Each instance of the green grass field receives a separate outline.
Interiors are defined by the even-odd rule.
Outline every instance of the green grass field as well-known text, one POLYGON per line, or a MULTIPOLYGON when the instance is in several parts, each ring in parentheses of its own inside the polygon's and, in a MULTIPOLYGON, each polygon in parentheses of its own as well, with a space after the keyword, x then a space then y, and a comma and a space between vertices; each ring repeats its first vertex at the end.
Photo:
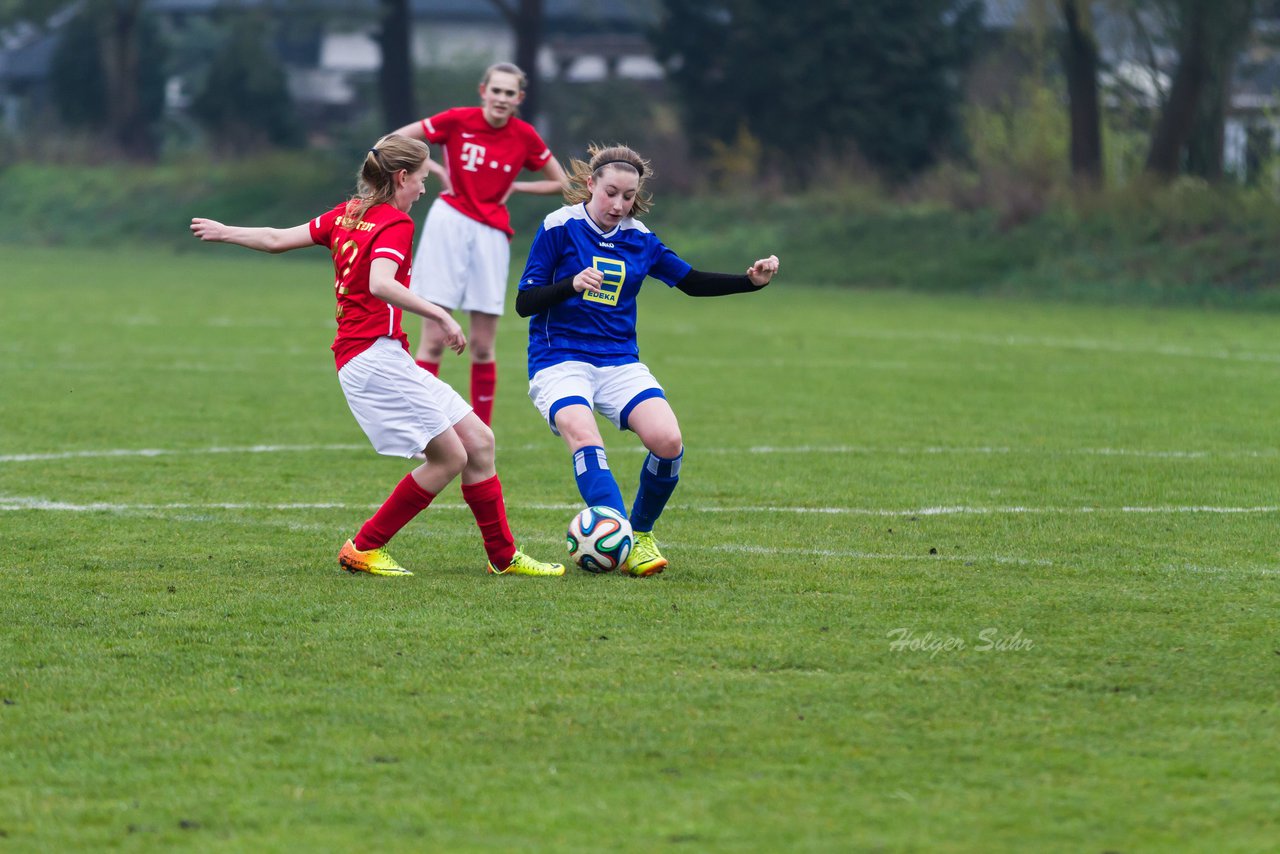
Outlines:
MULTIPOLYGON (((680 414, 687 450, 683 480, 657 530, 672 567, 652 580, 571 573, 552 580, 486 577, 478 533, 454 486, 392 544, 414 579, 355 578, 337 571, 336 552, 408 468, 372 452, 347 411, 331 367, 331 276, 324 253, 278 260, 219 245, 179 254, 5 249, 0 345, 0 848, 6 851, 206 849, 257 851, 1262 851, 1280 840, 1280 497, 1280 316, 1088 307, 812 288, 786 277, 753 296, 695 301, 652 283, 641 302, 641 350, 680 414)), ((557 556, 578 500, 567 455, 525 397, 522 322, 510 315, 503 330, 495 432, 513 528, 529 552, 557 556)), ((605 433, 624 494, 632 495, 642 455, 633 436, 605 433)), ((453 359, 443 377, 465 389, 465 359, 453 359)))

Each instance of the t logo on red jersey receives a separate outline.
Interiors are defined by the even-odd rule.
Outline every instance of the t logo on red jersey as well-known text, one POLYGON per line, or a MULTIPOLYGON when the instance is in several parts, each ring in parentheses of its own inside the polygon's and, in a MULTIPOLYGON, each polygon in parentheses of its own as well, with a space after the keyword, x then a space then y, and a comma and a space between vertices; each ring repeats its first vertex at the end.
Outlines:
POLYGON ((474 143, 464 142, 461 147, 460 158, 464 165, 464 168, 468 171, 479 171, 477 166, 484 162, 485 152, 485 147, 474 143))

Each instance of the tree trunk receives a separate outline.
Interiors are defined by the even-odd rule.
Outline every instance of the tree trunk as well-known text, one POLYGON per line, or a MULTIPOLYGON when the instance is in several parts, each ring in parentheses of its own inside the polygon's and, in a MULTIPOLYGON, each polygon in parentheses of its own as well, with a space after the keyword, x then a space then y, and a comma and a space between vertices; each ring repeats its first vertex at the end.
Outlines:
POLYGON ((1221 174, 1222 127, 1230 78, 1237 51, 1248 37, 1255 0, 1187 0, 1181 25, 1179 62, 1167 101, 1153 136, 1147 162, 1148 172, 1166 179, 1176 176, 1180 171, 1184 152, 1188 154, 1188 165, 1198 173, 1213 177, 1221 174))
POLYGON ((1230 68, 1215 64, 1203 91, 1193 127, 1188 138, 1186 158, 1186 172, 1216 183, 1223 177, 1224 131, 1226 104, 1229 97, 1230 68))
POLYGON ((1075 0, 1062 0, 1062 11, 1066 24, 1066 33, 1062 48, 1062 53, 1068 88, 1070 128, 1070 154, 1072 175, 1078 182, 1091 186, 1099 186, 1102 181, 1102 154, 1100 110, 1098 92, 1098 50, 1088 18, 1088 6, 1081 8, 1075 0))
POLYGON ((1231 96, 1231 83, 1239 50, 1249 39, 1254 13, 1255 0, 1233 0, 1229 3, 1221 3, 1212 21, 1209 67, 1205 86, 1188 141, 1186 167, 1189 172, 1212 181, 1220 181, 1224 174, 1224 127, 1231 96))
POLYGON ((520 0, 514 24, 516 43, 516 63, 525 73, 527 80, 527 93, 521 110, 531 123, 538 117, 541 107, 540 77, 537 61, 543 38, 543 0, 520 0))
POLYGON ((104 89, 106 93, 109 134, 122 153, 133 159, 151 159, 155 153, 154 141, 142 111, 140 92, 141 81, 139 40, 140 0, 109 4, 101 13, 98 23, 104 89))
POLYGON ((418 115, 414 109, 411 46, 411 20, 409 0, 380 0, 381 24, 378 39, 381 52, 381 62, 378 73, 378 87, 385 128, 394 129, 410 124, 418 115))
POLYGON ((516 44, 515 64, 519 66, 526 75, 526 96, 520 110, 527 121, 534 122, 541 108, 540 87, 540 76, 537 59, 542 45, 544 21, 544 0, 491 0, 512 29, 516 44))

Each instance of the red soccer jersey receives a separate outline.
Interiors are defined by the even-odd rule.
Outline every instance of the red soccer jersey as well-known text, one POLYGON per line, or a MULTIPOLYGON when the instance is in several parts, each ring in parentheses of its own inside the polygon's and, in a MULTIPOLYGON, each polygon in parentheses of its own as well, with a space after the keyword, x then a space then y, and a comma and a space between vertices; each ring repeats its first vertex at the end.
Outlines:
POLYGON ((311 239, 330 248, 334 260, 338 331, 332 346, 339 371, 351 359, 369 347, 379 337, 391 337, 408 350, 408 340, 401 327, 401 310, 374 296, 369 289, 370 265, 373 258, 387 258, 397 262, 396 281, 408 288, 410 283, 411 255, 414 226, 409 215, 385 203, 372 206, 359 222, 344 214, 348 203, 343 202, 310 222, 311 239))
POLYGON ((439 196, 464 215, 513 236, 508 211, 502 201, 522 169, 541 170, 551 156, 551 152, 533 127, 519 118, 511 117, 504 126, 495 129, 484 117, 481 107, 452 108, 420 121, 427 141, 444 146, 452 193, 439 196))

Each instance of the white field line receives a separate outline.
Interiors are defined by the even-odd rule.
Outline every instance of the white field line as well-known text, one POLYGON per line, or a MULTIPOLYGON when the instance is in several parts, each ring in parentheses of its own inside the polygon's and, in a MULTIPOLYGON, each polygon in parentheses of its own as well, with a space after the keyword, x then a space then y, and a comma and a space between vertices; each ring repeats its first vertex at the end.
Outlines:
MULTIPOLYGON (((709 551, 734 554, 767 555, 794 558, 829 558, 866 561, 927 561, 970 564, 990 563, 1023 566, 1052 566, 1054 562, 1044 559, 1015 557, 999 555, 947 555, 912 553, 876 553, 854 550, 794 548, 784 548, 747 544, 726 544, 712 545, 663 540, 669 548, 693 551, 709 551)), ((135 504, 131 505, 100 503, 78 505, 37 499, 14 499, 0 497, 0 511, 20 509, 72 512, 104 512, 148 514, 162 514, 167 517, 190 522, 209 521, 189 514, 191 510, 247 509, 251 510, 356 509, 367 512, 377 505, 309 504, 279 504, 265 505, 218 503, 204 504, 179 503, 167 504, 135 504)), ((428 538, 446 537, 452 539, 475 536, 474 529, 462 530, 432 530, 428 538)), ((536 535, 523 537, 520 542, 563 543, 562 539, 536 535)), ((432 509, 465 510, 466 504, 441 502, 432 504, 432 509)), ((534 509, 576 510, 579 505, 565 504, 561 505, 533 505, 534 509)), ((285 527, 322 528, 318 525, 296 526, 286 523, 285 527)), ((253 519, 256 526, 262 524, 262 519, 253 519)))
POLYGON ((166 456, 180 456, 222 454, 292 453, 320 451, 338 451, 367 449, 369 445, 357 444, 327 444, 323 445, 259 445, 232 447, 217 446, 198 449, 113 449, 0 455, 0 463, 7 463, 94 458, 122 458, 133 457, 150 458, 166 456))
MULTIPOLYGON (((984 507, 932 507, 903 510, 875 508, 819 508, 748 506, 738 507, 694 507, 685 505, 670 508, 681 512, 799 514, 823 513, 891 517, 913 517, 964 514, 1177 513, 1238 514, 1280 514, 1280 506, 1244 507, 1175 506, 1150 507, 1076 508, 984 507)), ((234 502, 130 504, 103 502, 79 504, 29 497, 0 496, 0 512, 29 510, 80 513, 105 512, 110 513, 159 516, 193 522, 213 521, 191 513, 199 511, 234 510, 254 511, 339 510, 367 513, 378 505, 339 502, 241 503, 234 502)), ((1002 555, 964 555, 876 552, 853 550, 796 548, 746 544, 710 544, 664 541, 672 548, 749 555, 772 555, 784 558, 828 558, 876 562, 911 561, 1053 567, 1053 560, 1002 555)), ((1242 570, 1236 568, 1186 566, 1167 569, 1212 574, 1232 575, 1242 570)), ((290 528, 327 530, 327 526, 279 520, 254 519, 254 524, 283 525, 290 528)), ((580 508, 576 503, 521 505, 527 509, 569 512, 580 508)), ((432 506, 435 510, 466 511, 465 503, 436 502, 432 506)), ((1280 575, 1280 570, 1272 567, 1243 568, 1249 574, 1280 575)), ((533 534, 521 541, 556 544, 560 539, 533 534)), ((433 530, 429 536, 463 536, 463 531, 433 530)))
MULTIPOLYGON (((930 456, 937 455, 1014 456, 1012 455, 1125 457, 1182 460, 1237 458, 1263 459, 1280 457, 1280 449, 1211 451, 1195 450, 1156 450, 1101 447, 1068 449, 1020 448, 1005 446, 910 446, 808 445, 780 446, 761 445, 742 448, 708 447, 691 449, 694 454, 721 455, 810 455, 833 456, 866 455, 930 456)), ((224 454, 260 454, 344 451, 368 451, 370 446, 363 444, 303 444, 287 445, 217 446, 191 449, 170 449, 154 448, 89 450, 8 454, 0 456, 0 463, 15 463, 80 459, 125 458, 146 458, 224 454)), ((559 443, 549 442, 498 447, 498 453, 515 452, 554 453, 560 449, 559 443)), ((627 446, 618 450, 624 453, 638 454, 645 452, 643 447, 627 446)))
MULTIPOLYGON (((1189 505, 1042 507, 1016 506, 932 506, 903 509, 848 507, 761 506, 757 505, 711 507, 688 505, 672 505, 670 509, 685 513, 738 514, 844 515, 894 518, 907 517, 934 517, 958 515, 1053 515, 1120 514, 1168 515, 1187 514, 1233 515, 1266 515, 1280 513, 1280 505, 1238 506, 1189 505)), ((79 513, 99 512, 118 513, 165 513, 170 511, 227 510, 263 511, 328 510, 366 511, 378 508, 377 504, 338 502, 292 502, 270 503, 244 502, 196 502, 128 503, 106 502, 73 503, 36 497, 0 495, 0 511, 16 512, 34 510, 79 513)), ((532 503, 519 505, 525 509, 544 511, 571 511, 581 508, 578 503, 532 503)), ((458 502, 435 502, 433 508, 452 510, 466 510, 466 504, 458 502)))

